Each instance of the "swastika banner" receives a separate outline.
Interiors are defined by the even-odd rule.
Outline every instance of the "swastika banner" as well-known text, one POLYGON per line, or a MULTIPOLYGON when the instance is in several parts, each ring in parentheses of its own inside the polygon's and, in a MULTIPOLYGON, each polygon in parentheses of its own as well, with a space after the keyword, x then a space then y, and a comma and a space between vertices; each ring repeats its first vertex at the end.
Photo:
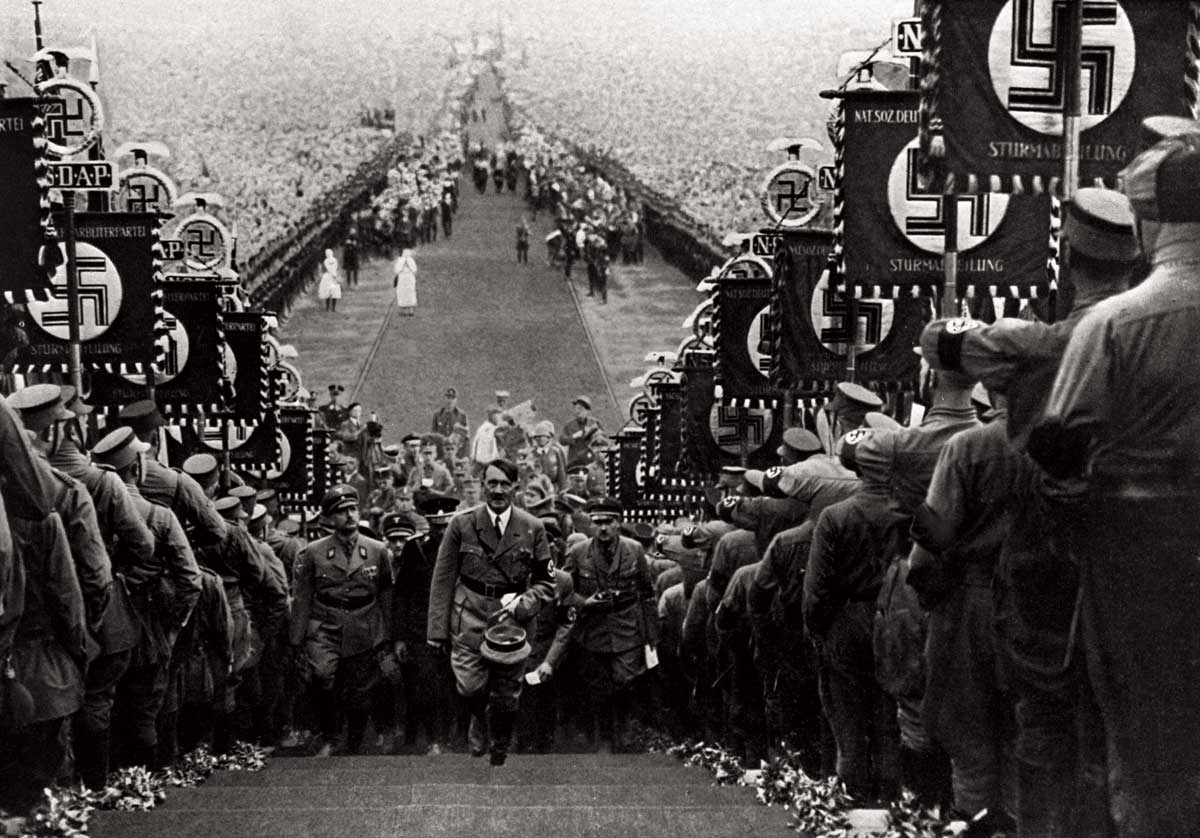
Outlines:
MULTIPOLYGON (((165 416, 190 415, 202 411, 211 415, 220 409, 224 344, 219 285, 203 282, 177 282, 162 285, 166 349, 164 369, 154 377, 154 399, 165 416)), ((91 403, 116 408, 146 397, 147 377, 143 374, 113 374, 97 372, 92 377, 91 403)))
POLYGON ((46 289, 51 281, 47 272, 39 268, 38 255, 49 216, 47 168, 42 121, 32 98, 0 99, 0 197, 0 268, 0 292, 17 302, 24 302, 26 290, 46 289), (46 197, 46 206, 42 208, 42 199, 46 197))
POLYGON ((683 400, 682 384, 676 381, 664 381, 651 386, 659 407, 654 428, 655 439, 654 450, 656 457, 653 481, 660 487, 676 486, 687 481, 687 473, 680 468, 682 459, 682 432, 681 428, 683 400))
POLYGON ((260 416, 272 411, 274 395, 272 391, 267 363, 266 325, 263 311, 228 312, 223 317, 226 345, 224 368, 226 380, 234 384, 233 404, 227 404, 222 415, 244 422, 258 422, 260 416))
POLYGON ((847 93, 843 104, 844 150, 841 195, 844 205, 844 243, 840 277, 862 298, 893 298, 921 293, 932 294, 942 281, 947 212, 957 213, 958 296, 979 295, 1026 298, 1042 296, 1050 291, 1050 198, 1046 195, 984 194, 950 197, 924 189, 919 182, 918 95, 913 91, 855 91, 847 93))
POLYGON ((313 412, 301 407, 284 407, 279 409, 277 416, 280 455, 277 467, 282 475, 271 484, 279 491, 282 500, 291 502, 308 503, 309 487, 314 479, 314 459, 315 451, 312 424, 313 412))
POLYGON ((718 280, 713 322, 715 335, 715 366, 716 382, 721 385, 723 400, 750 398, 773 400, 779 395, 772 385, 769 376, 771 365, 771 344, 770 315, 772 280, 764 277, 755 279, 725 278, 718 280))
MULTIPOLYGON (((826 392, 846 377, 846 358, 851 332, 848 322, 849 308, 842 293, 831 289, 823 276, 833 234, 810 231, 788 234, 776 255, 772 304, 777 331, 772 373, 776 386, 801 394, 826 392)), ((856 378, 861 383, 881 383, 897 389, 914 380, 919 360, 912 350, 930 313, 930 302, 924 298, 903 297, 896 299, 858 299, 855 325, 857 337, 856 378)))
POLYGON ((616 434, 614 448, 609 452, 608 470, 609 493, 620 501, 625 508, 636 507, 640 502, 640 494, 643 483, 641 459, 644 430, 633 426, 628 426, 616 434))
MULTIPOLYGON (((952 191, 1048 190, 1062 174, 1064 105, 1067 75, 1067 3, 1062 0, 926 0, 923 15, 928 41, 922 68, 922 103, 929 118, 941 118, 945 158, 929 160, 939 189, 943 180, 952 191)), ((1185 73, 1196 64, 1188 43, 1190 6, 1187 0, 1083 0, 1081 183, 1089 184, 1098 178, 1111 182, 1137 152, 1140 124, 1145 117, 1163 114, 1193 117, 1194 94, 1185 84, 1185 73)))
POLYGON ((712 480, 724 465, 740 465, 743 437, 750 467, 765 469, 778 463, 777 449, 782 438, 783 427, 772 408, 745 408, 722 405, 714 396, 714 372, 711 353, 688 352, 684 359, 682 427, 683 439, 690 477, 699 480, 712 480))
MULTIPOLYGON (((153 251, 158 235, 159 218, 154 214, 82 212, 76 214, 76 261, 79 284, 79 320, 83 368, 108 372, 144 374, 159 357, 155 336, 163 333, 162 296, 154 281, 159 265, 153 251)), ((48 301, 30 300, 18 323, 28 342, 23 346, 0 349, 6 357, 13 348, 11 367, 24 370, 66 370, 68 365, 69 329, 65 244, 59 244, 61 263, 53 277, 48 301)), ((62 219, 56 216, 54 225, 61 230, 62 219)))

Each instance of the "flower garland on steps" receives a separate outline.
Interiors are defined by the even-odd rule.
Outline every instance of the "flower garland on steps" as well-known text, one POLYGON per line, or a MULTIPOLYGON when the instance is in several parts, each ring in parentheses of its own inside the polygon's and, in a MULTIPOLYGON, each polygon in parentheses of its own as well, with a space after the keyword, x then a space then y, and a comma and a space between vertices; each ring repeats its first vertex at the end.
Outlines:
MULTIPOLYGON (((855 833, 849 814, 854 804, 837 778, 821 780, 809 776, 801 767, 800 755, 793 752, 768 762, 764 761, 757 772, 747 772, 739 758, 719 744, 691 741, 674 743, 663 733, 635 724, 635 739, 646 752, 671 754, 690 766, 707 768, 713 775, 715 785, 724 786, 742 785, 754 787, 757 801, 767 806, 782 806, 791 816, 790 829, 812 838, 848 838, 855 833)), ((942 838, 954 834, 954 830, 936 809, 930 810, 920 805, 908 790, 889 806, 886 830, 872 833, 873 838, 942 838)))
POLYGON ((21 838, 87 838, 90 819, 95 811, 147 811, 154 808, 165 799, 167 789, 190 787, 202 783, 217 770, 242 771, 260 771, 265 765, 267 752, 262 748, 243 742, 237 742, 229 753, 217 756, 210 753, 206 746, 201 746, 183 756, 177 763, 162 771, 152 772, 142 766, 126 767, 110 774, 104 789, 93 791, 77 786, 46 788, 44 792, 44 800, 30 815, 17 835, 21 838))

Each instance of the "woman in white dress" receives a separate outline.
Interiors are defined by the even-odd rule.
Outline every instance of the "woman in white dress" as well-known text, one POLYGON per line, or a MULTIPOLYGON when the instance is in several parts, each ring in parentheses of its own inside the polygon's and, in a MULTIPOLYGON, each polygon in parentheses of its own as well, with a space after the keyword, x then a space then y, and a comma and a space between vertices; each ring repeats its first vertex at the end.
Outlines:
POLYGON ((318 297, 325 302, 325 311, 336 312, 337 301, 341 298, 342 289, 340 280, 338 263, 331 249, 326 249, 322 275, 318 287, 318 297))
POLYGON ((393 286, 395 290, 396 304, 402 316, 413 316, 417 304, 416 287, 417 266, 411 248, 405 248, 394 264, 394 273, 393 286))

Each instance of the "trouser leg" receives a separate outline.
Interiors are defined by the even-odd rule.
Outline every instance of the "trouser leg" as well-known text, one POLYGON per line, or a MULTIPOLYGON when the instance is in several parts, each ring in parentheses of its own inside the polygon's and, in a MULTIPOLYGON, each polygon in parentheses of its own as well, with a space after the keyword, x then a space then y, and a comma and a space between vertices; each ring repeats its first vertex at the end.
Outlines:
POLYGON ((102 655, 89 665, 86 679, 84 705, 74 718, 74 744, 77 770, 84 785, 91 789, 103 788, 109 769, 113 709, 118 685, 130 662, 130 650, 114 654, 102 655))

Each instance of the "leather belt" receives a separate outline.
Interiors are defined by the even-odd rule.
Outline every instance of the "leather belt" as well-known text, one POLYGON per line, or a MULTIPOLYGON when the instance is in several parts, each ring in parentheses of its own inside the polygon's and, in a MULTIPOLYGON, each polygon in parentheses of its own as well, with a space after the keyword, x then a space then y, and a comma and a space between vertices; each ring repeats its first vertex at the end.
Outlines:
POLYGON ((353 610, 361 608, 374 602, 376 597, 369 595, 354 597, 343 599, 324 596, 318 594, 315 597, 315 602, 323 607, 341 610, 353 610))
POLYGON ((486 597, 497 599, 509 594, 521 594, 526 589, 511 584, 499 585, 493 585, 467 577, 460 577, 459 581, 469 590, 486 597))

